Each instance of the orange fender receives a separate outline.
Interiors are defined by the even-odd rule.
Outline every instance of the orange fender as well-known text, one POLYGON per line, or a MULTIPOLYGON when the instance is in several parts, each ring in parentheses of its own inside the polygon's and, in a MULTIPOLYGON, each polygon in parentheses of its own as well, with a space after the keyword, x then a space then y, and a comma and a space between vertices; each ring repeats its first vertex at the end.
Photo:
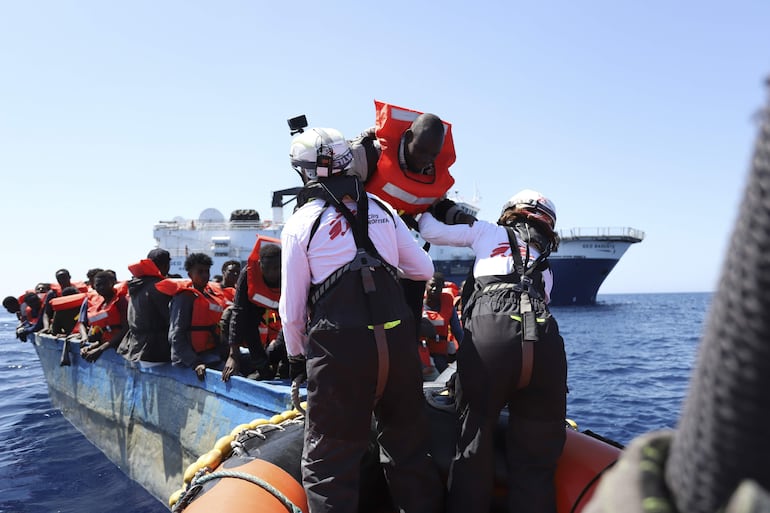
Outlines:
POLYGON ((585 434, 572 429, 566 429, 567 436, 563 452, 559 460, 555 477, 557 496, 557 513, 579 513, 588 502, 594 492, 603 471, 617 460, 621 453, 621 449, 585 434))
MULTIPOLYGON (((272 494, 257 484, 239 478, 223 477, 211 488, 196 498, 183 510, 187 513, 248 513, 252 512, 269 513, 287 513, 287 508, 272 494)), ((303 487, 288 473, 276 465, 265 460, 255 459, 237 467, 225 468, 221 466, 214 471, 228 471, 245 473, 258 478, 270 484, 304 512, 308 513, 307 499, 303 487)))

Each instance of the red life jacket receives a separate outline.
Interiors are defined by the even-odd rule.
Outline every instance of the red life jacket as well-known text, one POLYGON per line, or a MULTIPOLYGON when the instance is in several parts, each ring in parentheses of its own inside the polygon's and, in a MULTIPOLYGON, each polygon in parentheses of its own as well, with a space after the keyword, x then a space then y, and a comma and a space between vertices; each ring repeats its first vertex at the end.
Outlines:
POLYGON ((427 318, 435 328, 438 335, 436 340, 428 338, 426 340, 428 350, 430 354, 448 354, 448 320, 443 317, 440 312, 429 310, 424 310, 423 316, 427 318))
POLYGON ((138 262, 128 266, 128 269, 134 277, 145 277, 143 276, 163 278, 163 277, 156 265, 151 259, 143 259, 138 262))
POLYGON ((415 214, 423 212, 434 203, 444 196, 455 182, 449 172, 449 168, 456 160, 451 128, 451 124, 444 122, 445 136, 443 147, 434 162, 435 175, 425 175, 401 168, 399 161, 399 149, 403 135, 420 112, 391 105, 375 100, 376 114, 375 132, 381 147, 381 153, 377 165, 377 169, 366 182, 366 189, 392 205, 400 213, 415 214))
POLYGON ((226 306, 226 300, 218 283, 214 282, 209 282, 202 292, 195 288, 190 279, 178 279, 168 278, 155 283, 156 289, 165 294, 172 296, 185 291, 191 292, 195 297, 193 304, 190 339, 193 348, 197 353, 216 348, 221 331, 219 324, 222 314, 226 306))
POLYGON ((277 309, 280 298, 280 288, 270 288, 265 284, 259 262, 259 252, 262 244, 273 244, 280 245, 280 240, 262 235, 258 235, 254 248, 248 258, 247 265, 247 274, 248 296, 251 301, 259 306, 271 309, 277 309))
POLYGON ((78 293, 54 298, 50 299, 50 304, 54 312, 54 316, 63 315, 55 313, 68 310, 77 311, 74 316, 76 321, 71 332, 72 333, 78 333, 80 324, 77 320, 79 313, 84 301, 87 301, 87 295, 84 293, 78 293))
POLYGON ((87 295, 84 293, 77 293, 71 295, 58 297, 51 299, 50 303, 54 312, 76 308, 80 308, 87 295))
POLYGON ((225 299, 226 305, 224 306, 229 306, 233 304, 236 290, 235 287, 221 287, 222 294, 225 299))
POLYGON ((89 300, 87 315, 87 319, 91 331, 102 331, 102 342, 109 342, 112 337, 112 332, 123 326, 120 312, 117 306, 118 301, 124 296, 116 292, 110 301, 106 302, 104 297, 100 295, 93 301, 89 300))
POLYGON ((38 311, 36 316, 35 314, 34 316, 32 307, 27 305, 26 303, 22 303, 21 313, 24 319, 28 322, 30 326, 35 326, 39 318, 42 314, 44 310, 42 306, 38 311))
POLYGON ((450 322, 454 306, 451 294, 442 292, 440 302, 441 304, 439 312, 431 310, 426 307, 423 312, 423 316, 427 317, 436 330, 439 340, 427 341, 430 353, 448 355, 448 348, 450 329, 450 322))
POLYGON ((261 340, 264 346, 266 346, 275 339, 282 328, 282 324, 277 309, 268 309, 265 309, 265 311, 262 319, 259 325, 259 331, 261 340))

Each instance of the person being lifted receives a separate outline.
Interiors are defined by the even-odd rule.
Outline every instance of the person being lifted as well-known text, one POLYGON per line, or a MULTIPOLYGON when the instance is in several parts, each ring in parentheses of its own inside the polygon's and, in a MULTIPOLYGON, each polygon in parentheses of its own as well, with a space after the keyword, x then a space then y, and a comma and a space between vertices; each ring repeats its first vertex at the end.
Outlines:
MULTIPOLYGON (((360 178, 365 184, 366 190, 384 200, 396 209, 410 228, 418 229, 413 216, 430 210, 437 219, 447 224, 467 223, 472 224, 476 218, 461 210, 453 201, 446 198, 446 194, 455 182, 449 171, 456 158, 451 124, 441 120, 438 116, 375 101, 376 124, 351 142, 351 150, 354 156, 349 173, 360 178)), ((411 309, 418 319, 421 313, 425 282, 405 279, 402 283, 411 309)))
POLYGON ((282 290, 280 309, 292 380, 306 373, 308 382, 307 409, 302 474, 310 512, 357 512, 359 500, 360 462, 369 444, 373 413, 383 467, 397 511, 433 513, 442 510, 442 486, 438 472, 428 453, 428 428, 415 335, 415 319, 407 305, 396 273, 424 282, 434 273, 429 256, 418 245, 403 222, 387 205, 365 192, 357 177, 344 175, 353 160, 348 143, 338 130, 314 128, 294 138, 290 153, 292 166, 300 173, 311 198, 290 217, 281 233, 282 257, 282 290))

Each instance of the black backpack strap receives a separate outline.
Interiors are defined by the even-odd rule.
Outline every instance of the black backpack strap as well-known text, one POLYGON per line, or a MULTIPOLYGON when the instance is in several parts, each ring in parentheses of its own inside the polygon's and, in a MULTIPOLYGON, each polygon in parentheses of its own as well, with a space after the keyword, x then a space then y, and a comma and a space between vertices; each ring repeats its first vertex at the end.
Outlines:
POLYGON ((505 227, 508 236, 512 257, 516 271, 520 278, 520 297, 519 308, 521 317, 522 339, 522 367, 517 388, 524 388, 530 383, 533 366, 533 343, 538 341, 537 322, 536 316, 531 304, 529 292, 532 281, 530 275, 538 265, 533 265, 525 271, 515 234, 513 228, 505 227))

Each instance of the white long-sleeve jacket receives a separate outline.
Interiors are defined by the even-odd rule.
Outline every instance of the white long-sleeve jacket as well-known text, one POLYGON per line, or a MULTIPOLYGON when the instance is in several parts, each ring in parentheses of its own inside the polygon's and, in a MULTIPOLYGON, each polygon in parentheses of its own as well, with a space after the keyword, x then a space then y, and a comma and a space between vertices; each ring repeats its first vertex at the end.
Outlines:
MULTIPOLYGON (((472 226, 465 224, 447 225, 438 221, 429 213, 423 213, 418 221, 420 234, 425 240, 433 244, 472 248, 476 256, 473 272, 475 279, 484 276, 511 274, 514 270, 514 263, 511 254, 507 230, 502 226, 481 220, 475 221, 472 226)), ((543 274, 543 279, 546 296, 546 302, 549 302, 553 283, 553 275, 551 270, 547 269, 543 274)), ((517 236, 516 238, 522 258, 524 261, 528 245, 517 236)), ((529 263, 525 262, 527 266, 539 256, 540 252, 534 247, 529 246, 529 263)))
MULTIPOLYGON (((321 283, 336 270, 352 260, 357 250, 352 232, 346 220, 333 206, 324 208, 324 200, 316 199, 304 205, 289 218, 281 234, 282 256, 282 291, 279 308, 287 351, 290 356, 301 355, 305 353, 307 339, 306 324, 308 316, 307 303, 310 287, 321 283), (321 218, 318 228, 310 240, 311 228, 320 214, 321 218)), ((435 269, 428 254, 422 249, 401 219, 392 210, 385 212, 369 193, 369 236, 382 258, 391 265, 399 269, 399 274, 410 279, 425 281, 431 278, 435 269)), ((353 213, 357 209, 354 201, 346 199, 345 203, 353 213)))

